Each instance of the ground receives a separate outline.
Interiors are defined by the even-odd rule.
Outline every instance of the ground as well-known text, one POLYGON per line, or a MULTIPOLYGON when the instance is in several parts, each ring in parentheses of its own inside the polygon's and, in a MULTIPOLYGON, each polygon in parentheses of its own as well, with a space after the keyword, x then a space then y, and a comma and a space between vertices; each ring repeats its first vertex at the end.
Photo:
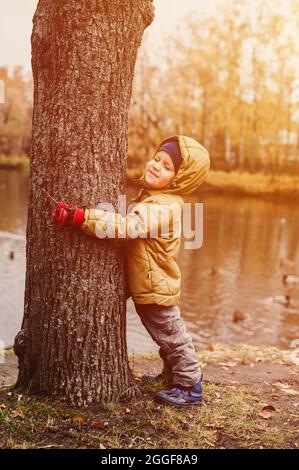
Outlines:
POLYGON ((140 380, 142 373, 158 373, 162 364, 156 355, 132 356, 130 359, 132 370, 141 387, 142 394, 138 399, 128 402, 112 402, 100 405, 94 405, 86 410, 77 410, 69 407, 62 401, 46 399, 17 393, 11 385, 15 382, 17 373, 17 361, 11 350, 7 352, 5 363, 0 366, 0 447, 7 448, 161 448, 297 448, 299 444, 299 364, 298 357, 290 351, 281 351, 273 348, 264 349, 245 346, 240 346, 230 349, 218 345, 209 347, 206 351, 199 353, 204 375, 204 403, 202 407, 181 410, 155 403, 154 392, 164 387, 162 383, 147 385, 140 380))

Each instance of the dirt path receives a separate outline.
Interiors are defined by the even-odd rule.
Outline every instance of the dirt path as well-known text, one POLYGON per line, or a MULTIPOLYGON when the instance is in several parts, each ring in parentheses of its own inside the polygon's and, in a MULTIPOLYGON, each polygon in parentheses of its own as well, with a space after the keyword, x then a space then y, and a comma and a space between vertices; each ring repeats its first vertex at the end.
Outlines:
MULTIPOLYGON (((298 429, 299 427, 299 367, 290 363, 281 363, 268 360, 261 360, 257 362, 246 363, 229 361, 218 363, 204 363, 202 370, 203 370, 204 382, 219 385, 230 385, 235 388, 242 387, 251 390, 260 397, 261 401, 286 410, 297 410, 298 418, 298 429)), ((134 364, 137 375, 148 374, 158 374, 161 370, 161 362, 158 358, 152 357, 148 358, 144 357, 139 358, 137 357, 134 364)))

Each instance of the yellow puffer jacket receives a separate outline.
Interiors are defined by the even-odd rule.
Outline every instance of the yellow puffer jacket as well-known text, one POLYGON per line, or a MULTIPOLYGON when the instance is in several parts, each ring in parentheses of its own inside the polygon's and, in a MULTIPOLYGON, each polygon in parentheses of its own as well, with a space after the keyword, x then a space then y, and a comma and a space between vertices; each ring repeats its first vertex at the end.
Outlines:
POLYGON ((126 260, 128 289, 135 303, 146 304, 153 303, 166 306, 171 306, 177 304, 180 298, 181 274, 177 263, 181 238, 181 219, 183 204, 182 196, 192 193, 206 179, 210 166, 209 152, 195 140, 189 137, 178 135, 163 140, 158 148, 169 140, 177 139, 181 150, 182 161, 175 179, 175 187, 163 190, 145 188, 144 181, 144 173, 139 180, 143 188, 130 206, 125 217, 119 214, 99 209, 85 209, 85 217, 81 230, 87 234, 101 238, 110 237, 122 238, 126 240, 127 254, 126 260))

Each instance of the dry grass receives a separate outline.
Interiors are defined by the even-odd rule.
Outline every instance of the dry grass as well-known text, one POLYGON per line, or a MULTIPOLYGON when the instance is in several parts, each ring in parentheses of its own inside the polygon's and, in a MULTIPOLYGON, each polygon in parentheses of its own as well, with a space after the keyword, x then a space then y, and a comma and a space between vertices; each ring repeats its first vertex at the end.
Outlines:
MULTIPOLYGON (((298 417, 297 408, 298 396, 285 395, 281 401, 275 401, 275 410, 267 418, 261 415, 263 408, 276 398, 270 398, 280 392, 274 387, 265 397, 257 387, 251 388, 237 381, 213 383, 209 382, 204 383, 204 402, 202 407, 183 410, 161 405, 154 400, 154 393, 164 387, 164 383, 144 384, 136 377, 140 384, 142 394, 138 399, 122 402, 112 402, 95 405, 84 411, 70 408, 61 400, 51 400, 24 394, 20 395, 10 387, 5 387, 0 390, 0 448, 34 448, 50 446, 68 448, 169 448, 296 448, 298 444, 298 417)), ((218 344, 199 354, 200 361, 220 366, 233 360, 235 371, 252 361, 264 361, 273 365, 282 364, 289 370, 293 370, 294 364, 287 353, 273 348, 257 348, 249 346, 240 346, 230 349, 218 344)), ((154 363, 155 358, 148 355, 146 359, 136 356, 135 361, 145 360, 154 363)), ((268 375, 265 380, 271 380, 268 375)))
POLYGON ((261 406, 259 397, 247 390, 230 385, 220 387, 213 384, 205 384, 205 403, 200 409, 196 408, 181 410, 157 404, 152 398, 152 392, 158 389, 159 385, 143 388, 144 399, 129 403, 110 403, 95 410, 83 411, 65 408, 61 403, 55 402, 43 401, 38 398, 14 395, 7 396, 8 389, 0 391, 0 448, 34 448, 48 446, 70 448, 86 447, 91 448, 210 448, 290 448, 295 447, 297 430, 289 424, 283 427, 273 422, 266 421, 259 417, 261 406))

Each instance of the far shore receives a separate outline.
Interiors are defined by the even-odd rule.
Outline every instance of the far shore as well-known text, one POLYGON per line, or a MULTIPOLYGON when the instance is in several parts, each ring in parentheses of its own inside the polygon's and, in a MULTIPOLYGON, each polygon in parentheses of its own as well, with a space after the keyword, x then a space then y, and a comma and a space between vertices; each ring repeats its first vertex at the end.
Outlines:
POLYGON ((269 174, 255 173, 253 174, 246 172, 233 171, 229 173, 222 171, 215 171, 211 170, 206 181, 205 186, 206 189, 216 192, 235 193, 243 194, 247 196, 252 196, 264 198, 273 198, 277 197, 282 198, 299 198, 299 176, 294 176, 282 174, 273 175, 269 174))
MULTIPOLYGON (((235 194, 269 199, 276 198, 286 199, 290 200, 299 198, 299 175, 252 173, 237 170, 228 172, 217 170, 210 170, 208 177, 202 188, 202 190, 216 193, 235 194)), ((0 155, 0 169, 20 169, 28 172, 30 161, 27 155, 14 155, 12 156, 0 155)), ((135 185, 134 181, 132 181, 133 173, 128 170, 127 175, 127 183, 135 185)))

